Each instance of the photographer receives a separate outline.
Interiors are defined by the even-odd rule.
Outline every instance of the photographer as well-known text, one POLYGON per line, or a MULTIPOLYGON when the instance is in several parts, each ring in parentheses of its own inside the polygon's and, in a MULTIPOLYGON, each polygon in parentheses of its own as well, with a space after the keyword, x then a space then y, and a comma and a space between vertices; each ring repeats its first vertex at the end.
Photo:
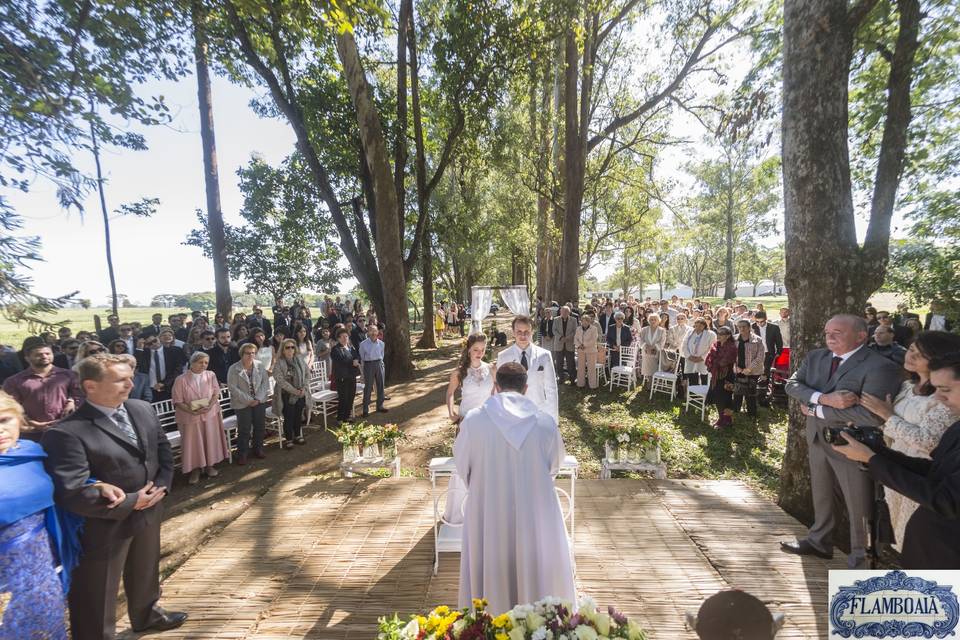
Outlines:
POLYGON ((806 538, 795 543, 781 542, 781 550, 787 553, 832 558, 831 534, 835 523, 833 508, 835 490, 838 485, 846 504, 850 527, 850 553, 847 566, 852 569, 866 567, 867 522, 874 502, 874 484, 869 475, 837 452, 823 438, 824 427, 843 427, 849 423, 870 427, 879 427, 883 421, 858 403, 860 395, 866 392, 876 397, 884 398, 895 395, 900 387, 901 371, 894 363, 866 347, 868 328, 863 318, 850 315, 836 315, 827 322, 824 331, 826 348, 811 351, 785 385, 786 394, 801 403, 800 410, 806 417, 806 430, 815 521, 806 538))
MULTIPOLYGON (((956 421, 944 434, 936 448, 932 451, 930 460, 912 457, 882 447, 875 451, 843 433, 841 437, 848 443, 833 447, 835 451, 850 460, 867 464, 870 476, 877 481, 920 504, 907 524, 902 547, 902 564, 905 569, 960 569, 960 484, 960 421, 956 421)), ((930 380, 936 391, 936 397, 956 415, 960 413, 960 352, 954 352, 929 362, 930 380)))

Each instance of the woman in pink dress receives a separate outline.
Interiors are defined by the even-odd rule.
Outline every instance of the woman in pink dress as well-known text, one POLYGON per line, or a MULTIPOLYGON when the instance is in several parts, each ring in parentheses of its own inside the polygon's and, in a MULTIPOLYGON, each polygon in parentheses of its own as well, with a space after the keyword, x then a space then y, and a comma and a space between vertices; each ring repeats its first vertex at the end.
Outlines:
POLYGON ((220 389, 215 373, 207 370, 209 358, 205 352, 197 351, 191 356, 189 370, 175 380, 172 391, 172 399, 175 409, 176 420, 181 436, 182 460, 182 472, 190 474, 189 484, 198 483, 202 469, 210 478, 219 475, 214 465, 229 457, 229 447, 224 430, 219 398, 220 389))

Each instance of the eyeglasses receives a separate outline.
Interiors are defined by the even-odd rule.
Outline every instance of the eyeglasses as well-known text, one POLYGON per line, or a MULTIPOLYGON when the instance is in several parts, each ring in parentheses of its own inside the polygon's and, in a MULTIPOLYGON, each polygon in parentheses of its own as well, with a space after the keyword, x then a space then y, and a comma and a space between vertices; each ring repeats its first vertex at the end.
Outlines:
POLYGON ((87 355, 93 355, 97 354, 102 353, 106 350, 102 349, 97 348, 99 349, 91 349, 87 351, 87 355))
POLYGON ((293 346, 287 346, 283 348, 285 349, 283 350, 293 350, 296 348, 293 346))

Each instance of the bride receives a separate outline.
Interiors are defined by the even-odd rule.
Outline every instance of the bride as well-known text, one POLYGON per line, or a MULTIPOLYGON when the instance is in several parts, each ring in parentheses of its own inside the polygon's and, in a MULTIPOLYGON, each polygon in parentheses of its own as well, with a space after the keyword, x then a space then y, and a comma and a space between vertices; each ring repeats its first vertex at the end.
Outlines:
MULTIPOLYGON (((482 405, 493 393, 495 373, 495 365, 483 362, 482 358, 486 350, 486 336, 481 333, 470 334, 457 366, 451 374, 446 396, 449 419, 457 425, 469 411, 482 405), (454 395, 458 388, 462 390, 459 411, 454 411, 454 395)), ((455 472, 450 478, 443 520, 453 524, 462 524, 462 504, 466 496, 466 487, 455 472)))

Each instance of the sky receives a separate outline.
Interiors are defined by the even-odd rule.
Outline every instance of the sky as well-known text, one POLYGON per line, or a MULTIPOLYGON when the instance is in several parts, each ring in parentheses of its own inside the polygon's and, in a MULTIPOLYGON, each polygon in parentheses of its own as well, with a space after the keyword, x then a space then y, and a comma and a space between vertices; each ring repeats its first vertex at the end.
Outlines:
MULTIPOLYGON (((189 231, 198 226, 195 209, 206 208, 195 77, 189 76, 177 82, 152 82, 141 86, 141 95, 163 95, 174 117, 168 126, 135 129, 146 136, 148 150, 105 149, 102 154, 108 210, 114 211, 122 204, 153 196, 161 201, 153 218, 116 218, 111 221, 112 246, 118 293, 127 294, 134 303, 146 304, 158 294, 214 290, 212 265, 199 248, 182 245, 189 231)), ((28 193, 5 193, 25 223, 22 234, 41 237, 44 262, 35 264, 30 273, 37 293, 51 297, 78 290, 78 297, 90 299, 96 307, 108 304, 110 290, 104 248, 104 229, 96 190, 86 195, 84 215, 61 209, 50 184, 38 179, 28 193)), ((272 164, 278 163, 294 150, 294 136, 286 121, 258 118, 248 106, 255 93, 216 76, 213 80, 213 99, 222 206, 226 222, 238 222, 242 201, 235 172, 256 152, 272 164)), ((701 143, 691 148, 669 148, 662 154, 658 176, 678 181, 681 190, 692 186, 681 165, 692 157, 703 155, 705 147, 701 143)), ((673 135, 700 141, 704 132, 694 119, 681 113, 672 124, 673 135)), ((603 281, 616 267, 615 263, 594 265, 590 273, 603 281)), ((76 158, 77 164, 86 169, 92 168, 91 158, 76 158)), ((341 293, 353 289, 355 279, 341 282, 341 293)), ((782 220, 777 235, 767 240, 772 243, 782 241, 782 220)), ((857 219, 859 236, 865 233, 864 219, 857 219)), ((243 282, 233 282, 234 291, 243 291, 243 282)))

